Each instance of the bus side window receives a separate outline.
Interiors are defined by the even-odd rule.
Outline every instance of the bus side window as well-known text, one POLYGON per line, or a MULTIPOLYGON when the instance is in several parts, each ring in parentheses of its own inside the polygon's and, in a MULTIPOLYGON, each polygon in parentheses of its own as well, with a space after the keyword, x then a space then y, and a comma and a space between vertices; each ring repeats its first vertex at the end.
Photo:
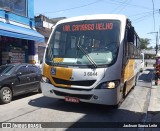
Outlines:
POLYGON ((129 57, 129 55, 128 48, 129 50, 128 43, 127 39, 128 40, 127 38, 127 34, 128 34, 126 29, 125 34, 123 46, 123 64, 122 62, 123 69, 126 65, 127 61, 129 57))
POLYGON ((135 39, 134 34, 134 27, 130 27, 128 30, 127 37, 127 41, 130 42, 134 43, 134 37, 135 39))
POLYGON ((128 36, 128 30, 126 30, 124 42, 124 57, 129 58, 129 47, 128 38, 127 40, 128 36))

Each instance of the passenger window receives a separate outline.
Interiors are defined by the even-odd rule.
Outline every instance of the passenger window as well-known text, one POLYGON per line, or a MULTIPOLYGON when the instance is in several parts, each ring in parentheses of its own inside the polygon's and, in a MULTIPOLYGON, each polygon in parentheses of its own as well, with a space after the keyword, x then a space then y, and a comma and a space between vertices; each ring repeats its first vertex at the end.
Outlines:
POLYGON ((29 66, 29 72, 32 73, 36 73, 37 71, 37 67, 31 66, 29 66))
POLYGON ((17 71, 17 73, 27 74, 28 72, 28 68, 25 66, 20 67, 17 71))

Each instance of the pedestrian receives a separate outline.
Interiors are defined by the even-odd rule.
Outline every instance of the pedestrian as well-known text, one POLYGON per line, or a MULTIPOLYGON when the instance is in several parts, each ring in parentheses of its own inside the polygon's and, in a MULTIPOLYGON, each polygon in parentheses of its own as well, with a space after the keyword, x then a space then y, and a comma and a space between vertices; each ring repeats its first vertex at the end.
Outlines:
POLYGON ((148 63, 147 60, 145 63, 145 64, 147 68, 148 63))
POLYGON ((157 54, 156 57, 155 71, 155 85, 158 85, 158 81, 160 77, 160 54, 157 54))

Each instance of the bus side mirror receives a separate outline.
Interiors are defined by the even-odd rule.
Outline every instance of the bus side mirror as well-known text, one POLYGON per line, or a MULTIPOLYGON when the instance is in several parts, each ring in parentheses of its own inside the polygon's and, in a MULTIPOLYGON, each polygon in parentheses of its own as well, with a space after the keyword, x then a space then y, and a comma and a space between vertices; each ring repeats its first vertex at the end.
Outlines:
POLYGON ((134 27, 130 27, 132 28, 128 29, 128 39, 127 37, 128 42, 133 42, 134 44, 134 27))

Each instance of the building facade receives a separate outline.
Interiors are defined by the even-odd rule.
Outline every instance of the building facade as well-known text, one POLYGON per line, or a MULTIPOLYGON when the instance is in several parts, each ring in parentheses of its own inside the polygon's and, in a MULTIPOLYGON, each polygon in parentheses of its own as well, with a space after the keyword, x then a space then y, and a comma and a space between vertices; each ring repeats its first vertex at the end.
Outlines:
POLYGON ((38 54, 36 51, 36 42, 43 43, 44 41, 44 36, 43 36, 37 32, 35 28, 34 13, 34 1, 32 0, 0 0, 0 65, 10 63, 30 63, 35 64, 35 62, 38 62, 38 54))
POLYGON ((40 14, 40 15, 35 17, 35 25, 36 29, 40 34, 44 36, 45 40, 45 43, 44 44, 37 42, 36 46, 37 44, 36 50, 38 53, 38 57, 39 61, 42 61, 43 59, 43 55, 45 50, 46 44, 47 46, 47 42, 48 40, 50 35, 53 28, 58 21, 66 18, 67 17, 54 18, 50 19, 45 16, 40 14))
POLYGON ((38 59, 40 62, 40 64, 43 60, 43 59, 45 48, 47 44, 47 42, 51 33, 52 29, 52 28, 54 25, 52 21, 50 19, 43 15, 38 15, 40 16, 36 16, 35 19, 35 25, 37 32, 38 32, 42 35, 44 36, 45 40, 44 44, 42 44, 38 42, 37 43, 36 50, 38 53, 38 59))

